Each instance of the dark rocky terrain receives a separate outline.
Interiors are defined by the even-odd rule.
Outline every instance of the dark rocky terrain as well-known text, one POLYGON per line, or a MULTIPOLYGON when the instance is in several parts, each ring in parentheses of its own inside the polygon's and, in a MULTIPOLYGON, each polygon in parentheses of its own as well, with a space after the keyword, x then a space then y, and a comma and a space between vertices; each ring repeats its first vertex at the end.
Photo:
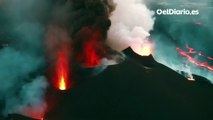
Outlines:
POLYGON ((59 103, 57 107, 47 115, 47 120, 87 120, 186 120, 212 120, 213 118, 212 114, 213 104, 212 105, 213 97, 213 85, 204 78, 195 75, 196 81, 189 81, 184 77, 176 72, 165 66, 154 61, 153 56, 143 57, 139 56, 128 49, 125 53, 127 54, 127 58, 124 62, 114 66, 110 66, 103 72, 97 76, 89 77, 81 84, 63 96, 64 98, 59 103), (142 63, 148 59, 153 62, 144 64, 142 63), (152 67, 147 69, 147 66, 152 67))

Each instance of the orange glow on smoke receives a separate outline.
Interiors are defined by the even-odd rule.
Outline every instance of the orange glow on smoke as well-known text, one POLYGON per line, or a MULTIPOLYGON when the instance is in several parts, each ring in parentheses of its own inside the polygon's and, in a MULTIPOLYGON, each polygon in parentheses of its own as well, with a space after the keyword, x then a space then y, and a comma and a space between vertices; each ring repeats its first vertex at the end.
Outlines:
POLYGON ((33 106, 24 107, 20 109, 20 111, 22 114, 21 115, 32 118, 36 120, 39 120, 45 116, 46 104, 44 101, 43 103, 33 106))
POLYGON ((83 37, 84 35, 83 39, 87 39, 83 41, 85 41, 82 45, 82 49, 78 55, 77 58, 79 63, 84 67, 95 67, 99 65, 102 58, 105 54, 105 50, 101 47, 103 47, 101 44, 100 40, 102 40, 101 34, 99 30, 93 30, 87 29, 85 28, 82 34, 83 37))
POLYGON ((96 66, 100 63, 101 57, 101 56, 97 54, 96 48, 98 48, 97 46, 97 42, 95 40, 94 38, 94 40, 90 40, 90 41, 86 43, 84 50, 84 60, 85 58, 84 66, 90 67, 95 66, 96 66))
POLYGON ((203 52, 197 52, 193 49, 195 48, 192 48, 187 45, 186 44, 186 48, 189 50, 187 52, 178 47, 176 49, 180 55, 187 58, 187 60, 195 65, 200 67, 205 68, 213 72, 213 66, 209 65, 209 63, 207 62, 201 62, 192 57, 191 55, 197 55, 203 57, 205 57, 207 59, 212 60, 211 57, 205 56, 201 53, 203 52))
POLYGON ((57 88, 60 90, 66 90, 68 89, 69 73, 69 66, 67 54, 65 51, 60 51, 58 54, 57 63, 56 70, 57 68, 56 72, 57 76, 57 88))

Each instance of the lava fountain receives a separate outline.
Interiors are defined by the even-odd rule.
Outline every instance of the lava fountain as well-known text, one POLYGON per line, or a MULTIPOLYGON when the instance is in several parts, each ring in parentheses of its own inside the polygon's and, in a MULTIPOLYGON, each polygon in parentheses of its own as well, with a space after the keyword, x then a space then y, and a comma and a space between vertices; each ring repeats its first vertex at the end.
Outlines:
POLYGON ((59 51, 57 59, 56 68, 56 81, 57 85, 56 87, 60 90, 67 90, 69 86, 69 68, 68 55, 66 51, 62 50, 60 51, 59 51))
POLYGON ((66 88, 66 83, 63 75, 62 75, 59 81, 59 89, 62 90, 66 90, 67 86, 66 88))

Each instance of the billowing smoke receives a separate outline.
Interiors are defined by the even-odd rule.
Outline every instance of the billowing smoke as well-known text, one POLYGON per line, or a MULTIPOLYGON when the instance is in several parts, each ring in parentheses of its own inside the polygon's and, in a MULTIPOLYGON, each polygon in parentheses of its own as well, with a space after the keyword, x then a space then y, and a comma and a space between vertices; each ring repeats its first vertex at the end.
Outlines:
POLYGON ((46 79, 42 72, 45 65, 45 61, 42 48, 42 38, 44 30, 43 25, 37 21, 42 19, 42 15, 37 14, 42 12, 40 11, 34 11, 38 5, 43 10, 42 8, 47 8, 46 3, 47 2, 43 2, 35 0, 4 0, 0 2, 0 27, 1 25, 0 34, 0 81, 1 85, 0 90, 0 99, 2 103, 4 103, 1 107, 2 111, 0 112, 5 115, 12 113, 19 113, 34 117, 41 117, 45 110, 45 102, 43 101, 47 85, 46 79), (31 114, 29 111, 31 107, 32 109, 31 114), (38 106, 40 108, 35 110, 38 106))
MULTIPOLYGON (((56 69, 55 65, 57 58, 57 54, 62 51, 65 50, 68 54, 67 58, 69 59, 70 71, 70 80, 77 79, 73 77, 84 76, 81 74, 96 74, 102 71, 106 68, 106 65, 116 64, 124 59, 122 55, 118 52, 110 48, 106 43, 107 36, 107 32, 111 24, 109 17, 114 9, 115 5, 112 0, 68 0, 65 2, 60 4, 53 8, 51 20, 48 25, 45 42, 47 53, 50 60, 52 66, 53 66, 52 70, 56 69), (101 68, 95 68, 99 66, 101 68)), ((54 70, 52 73, 54 74, 54 70)))
POLYGON ((107 32, 111 24, 109 18, 110 14, 114 9, 114 4, 112 0, 70 0, 59 6, 55 8, 54 13, 52 17, 51 27, 49 27, 47 37, 48 52, 54 50, 59 46, 57 41, 66 41, 66 40, 70 41, 71 49, 71 57, 73 64, 77 63, 85 67, 89 67, 96 66, 100 64, 103 58, 113 59, 113 55, 120 54, 113 50, 108 46, 105 43, 107 35, 107 32), (54 33, 59 30, 59 35, 54 33))
POLYGON ((176 70, 184 71, 188 73, 188 76, 191 76, 191 74, 195 74, 200 75, 209 79, 212 81, 213 77, 212 71, 207 69, 203 67, 199 67, 192 63, 188 61, 186 57, 181 56, 176 49, 177 47, 187 52, 186 46, 188 45, 193 48, 198 53, 190 55, 196 60, 202 62, 207 62, 211 67, 213 64, 212 60, 206 58, 198 54, 200 50, 205 56, 213 56, 212 51, 213 51, 212 47, 213 41, 212 42, 213 35, 212 31, 213 31, 212 21, 213 17, 213 5, 211 0, 202 0, 204 1, 196 0, 192 1, 188 0, 181 0, 177 1, 169 0, 161 0, 157 1, 151 0, 147 0, 151 9, 155 11, 158 9, 175 9, 180 10, 184 9, 193 10, 199 10, 199 15, 156 15, 156 20, 154 30, 151 34, 151 38, 156 44, 155 52, 154 56, 156 60, 176 70))
POLYGON ((154 21, 154 17, 153 19, 154 12, 149 10, 146 6, 142 0, 114 0, 115 4, 116 4, 116 8, 115 10, 110 17, 112 24, 108 33, 108 39, 107 43, 114 49, 118 51, 121 51, 130 46, 131 46, 134 51, 139 52, 141 48, 144 41, 150 36, 149 32, 153 29, 154 21))
MULTIPOLYGON (((120 62, 123 58, 121 54, 112 49, 106 44, 107 32, 111 24, 109 17, 114 9, 115 5, 112 0, 62 0, 58 1, 54 0, 0 0, 0 23, 1 27, 0 32, 0 82, 2 83, 2 87, 0 87, 0 100, 4 102, 2 112, 5 116, 9 113, 19 113, 34 117, 40 117, 44 114, 46 106, 44 102, 45 88, 47 87, 46 74, 48 68, 55 67, 58 55, 62 51, 68 52, 68 60, 70 65, 71 71, 80 70, 76 67, 92 67, 97 66, 103 63, 111 63, 111 59, 120 62)), ((106 67, 97 69, 94 71, 101 71, 106 67)))
MULTIPOLYGON (((64 50, 69 53, 68 59, 70 66, 72 72, 80 66, 87 67, 92 67, 107 63, 114 64, 114 59, 117 63, 122 60, 122 56, 119 52, 130 46, 137 52, 141 49, 141 47, 150 35, 151 30, 151 38, 155 43, 155 52, 154 57, 160 62, 176 70, 184 71, 190 74, 194 73, 208 78, 212 78, 212 73, 206 70, 194 66, 177 53, 176 47, 184 48, 186 43, 209 56, 213 56, 211 52, 212 50, 213 27, 210 21, 213 17, 212 8, 212 2, 206 0, 206 5, 202 4, 187 2, 187 0, 183 0, 177 5, 166 0, 158 1, 157 4, 151 0, 146 2, 150 8, 148 8, 142 0, 107 0, 16 0, 0 0, 0 23, 1 27, 0 32, 0 80, 1 84, 0 91, 0 101, 4 103, 1 107, 3 108, 1 113, 5 115, 9 113, 19 113, 33 117, 40 117, 44 114, 46 105, 44 101, 45 90, 48 85, 45 75, 48 67, 56 64, 58 53, 64 50), (200 10, 200 15, 196 16, 156 16, 156 21, 154 27, 154 12, 150 9, 165 8, 179 8, 186 7, 200 10)), ((102 71, 105 67, 96 69, 98 71, 102 71)))
MULTIPOLYGON (((40 76, 36 77, 38 78, 32 79, 32 82, 26 83, 22 85, 22 87, 17 90, 19 92, 17 96, 16 93, 13 93, 13 95, 9 94, 6 95, 5 111, 4 114, 13 113, 18 113, 35 118, 41 118, 43 117, 45 113, 46 103, 40 100, 44 97, 44 92, 47 86, 46 79, 46 78, 40 76)), ((8 91, 4 92, 7 93, 7 92, 8 91)), ((13 89, 12 87, 11 89, 13 89)))

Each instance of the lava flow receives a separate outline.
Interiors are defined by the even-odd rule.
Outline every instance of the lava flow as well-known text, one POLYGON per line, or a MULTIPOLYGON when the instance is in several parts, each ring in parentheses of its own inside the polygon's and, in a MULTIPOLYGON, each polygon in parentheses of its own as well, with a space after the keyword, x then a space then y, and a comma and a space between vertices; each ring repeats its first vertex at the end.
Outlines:
POLYGON ((57 76, 57 88, 60 90, 67 90, 68 88, 69 72, 69 66, 68 59, 67 55, 65 51, 61 51, 58 53, 57 64, 56 68, 57 70, 56 69, 57 74, 56 72, 57 76))
POLYGON ((212 60, 212 57, 209 57, 202 54, 202 52, 198 52, 193 49, 195 48, 192 48, 187 45, 186 44, 186 48, 189 50, 187 52, 178 47, 176 49, 180 55, 187 58, 187 60, 195 65, 200 67, 205 68, 213 72, 213 66, 209 65, 209 63, 207 62, 201 62, 192 57, 191 55, 197 55, 203 57, 205 57, 207 59, 212 60))

